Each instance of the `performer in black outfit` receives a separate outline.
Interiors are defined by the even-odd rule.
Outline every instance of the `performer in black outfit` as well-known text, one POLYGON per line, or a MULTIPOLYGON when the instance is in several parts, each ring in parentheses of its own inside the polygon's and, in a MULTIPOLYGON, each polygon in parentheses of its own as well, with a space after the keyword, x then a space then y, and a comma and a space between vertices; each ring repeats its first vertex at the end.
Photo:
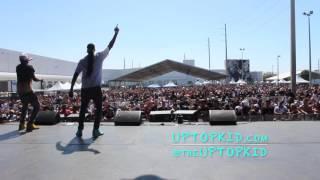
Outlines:
POLYGON ((39 128, 34 124, 34 120, 40 108, 40 105, 37 97, 34 93, 32 89, 32 81, 43 81, 35 77, 35 72, 34 68, 30 65, 28 65, 29 61, 33 59, 24 53, 19 56, 20 61, 21 65, 20 63, 16 68, 17 78, 17 94, 18 92, 20 98, 23 105, 21 112, 20 122, 19 127, 19 131, 26 129, 25 124, 25 119, 28 108, 28 104, 30 104, 33 106, 33 110, 28 122, 26 132, 30 132, 35 129, 39 128))

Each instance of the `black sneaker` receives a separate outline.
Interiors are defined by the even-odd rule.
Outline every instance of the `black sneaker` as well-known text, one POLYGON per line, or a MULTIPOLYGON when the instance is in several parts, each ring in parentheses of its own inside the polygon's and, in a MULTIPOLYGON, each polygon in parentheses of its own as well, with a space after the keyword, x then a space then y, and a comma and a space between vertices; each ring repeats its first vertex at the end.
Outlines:
POLYGON ((24 122, 22 123, 20 122, 18 131, 21 131, 25 129, 26 127, 24 122))
POLYGON ((93 138, 96 138, 103 135, 105 134, 98 129, 94 129, 92 134, 93 138))

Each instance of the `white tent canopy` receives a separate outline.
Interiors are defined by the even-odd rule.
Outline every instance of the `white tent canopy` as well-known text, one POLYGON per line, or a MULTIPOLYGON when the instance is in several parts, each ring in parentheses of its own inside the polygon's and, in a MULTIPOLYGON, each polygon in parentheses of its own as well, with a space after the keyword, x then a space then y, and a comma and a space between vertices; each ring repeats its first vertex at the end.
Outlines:
MULTIPOLYGON (((296 83, 299 84, 309 83, 310 82, 306 80, 301 77, 302 76, 297 75, 296 78, 296 83)), ((291 81, 285 81, 285 83, 291 83, 291 81)), ((281 80, 278 82, 281 83, 281 80)))
MULTIPOLYGON (((281 78, 278 82, 280 84, 286 84, 290 83, 290 81, 286 81, 282 79, 281 78)), ((275 80, 270 83, 274 84, 277 84, 277 81, 278 80, 275 80)))
POLYGON ((162 87, 158 84, 151 84, 146 87, 150 88, 157 88, 162 87))
POLYGON ((197 80, 195 83, 195 85, 200 86, 204 84, 202 83, 201 82, 197 80))
POLYGON ((51 87, 52 88, 47 89, 47 91, 56 91, 63 90, 64 89, 64 85, 60 82, 58 82, 51 87))
POLYGON ((233 77, 229 83, 230 84, 238 84, 234 81, 233 77))
MULTIPOLYGON (((279 79, 283 79, 290 78, 291 76, 291 72, 287 72, 279 74, 279 79)), ((270 81, 277 80, 278 78, 278 76, 276 75, 274 76, 273 76, 269 78, 265 79, 268 81, 270 81)), ((301 74, 302 71, 297 71, 296 73, 297 75, 301 74)))
POLYGON ((204 85, 208 84, 212 84, 212 82, 207 80, 203 82, 204 85))
POLYGON ((277 80, 274 80, 270 83, 272 84, 276 84, 277 82, 277 80))
MULTIPOLYGON (((71 87, 71 83, 67 82, 65 83, 63 83, 63 89, 70 89, 71 87)), ((74 86, 75 89, 76 85, 76 83, 74 86)))
POLYGON ((242 85, 243 84, 247 84, 244 80, 240 79, 235 83, 238 84, 242 85))
MULTIPOLYGON (((61 91, 70 90, 71 86, 72 85, 68 82, 64 83, 58 82, 50 88, 45 91, 61 91)), ((81 89, 81 83, 75 83, 74 88, 74 90, 78 90, 81 89)))
MULTIPOLYGON (((82 84, 83 83, 75 83, 74 88, 75 89, 79 90, 80 88, 81 90, 82 84)), ((71 84, 70 85, 71 87, 71 84)))
POLYGON ((278 83, 283 84, 287 84, 291 82, 287 81, 284 81, 286 80, 282 79, 278 81, 280 82, 278 83))
POLYGON ((300 76, 297 75, 296 78, 296 83, 298 84, 309 83, 309 81, 305 80, 300 76))
POLYGON ((173 83, 175 82, 170 81, 170 82, 163 86, 164 87, 176 87, 177 85, 173 83))

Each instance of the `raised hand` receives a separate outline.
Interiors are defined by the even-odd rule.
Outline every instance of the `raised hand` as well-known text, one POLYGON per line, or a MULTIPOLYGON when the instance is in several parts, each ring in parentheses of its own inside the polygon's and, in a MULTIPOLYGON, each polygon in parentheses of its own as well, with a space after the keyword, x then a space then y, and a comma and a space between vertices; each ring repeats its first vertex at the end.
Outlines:
POLYGON ((119 32, 118 23, 117 25, 114 29, 115 33, 118 33, 119 32))

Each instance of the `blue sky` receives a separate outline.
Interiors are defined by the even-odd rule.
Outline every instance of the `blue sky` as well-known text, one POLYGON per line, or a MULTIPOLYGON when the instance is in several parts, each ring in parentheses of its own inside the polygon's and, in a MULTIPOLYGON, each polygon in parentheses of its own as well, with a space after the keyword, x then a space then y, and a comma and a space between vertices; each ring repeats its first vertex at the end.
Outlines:
MULTIPOLYGON (((104 68, 123 68, 123 61, 125 57, 127 66, 131 68, 132 60, 134 67, 150 65, 165 59, 170 59, 181 61, 186 53, 187 59, 195 59, 197 66, 208 68, 208 59, 207 38, 210 37, 211 43, 211 67, 219 69, 224 68, 225 49, 224 44, 224 23, 228 28, 228 58, 241 58, 240 48, 245 48, 244 57, 251 60, 250 70, 271 71, 273 63, 276 72, 276 57, 280 54, 280 71, 288 71, 290 67, 290 0, 200 0, 196 1, 186 0, 164 0, 158 1, 138 0, 134 1, 124 0, 111 1, 103 0, 57 0, 53 1, 33 0, 2 0, 0 7, 1 26, 0 31, 0 47, 68 60, 76 62, 86 54, 86 44, 92 42, 96 44, 96 50, 102 50, 108 44, 113 34, 114 25, 119 24, 120 31, 118 39, 107 60, 104 64, 104 68)), ((307 17, 303 16, 301 12, 313 9, 314 13, 311 18, 312 48, 313 69, 318 68, 318 60, 320 56, 320 0, 296 0, 297 65, 297 69, 308 69, 308 42, 307 17)))

